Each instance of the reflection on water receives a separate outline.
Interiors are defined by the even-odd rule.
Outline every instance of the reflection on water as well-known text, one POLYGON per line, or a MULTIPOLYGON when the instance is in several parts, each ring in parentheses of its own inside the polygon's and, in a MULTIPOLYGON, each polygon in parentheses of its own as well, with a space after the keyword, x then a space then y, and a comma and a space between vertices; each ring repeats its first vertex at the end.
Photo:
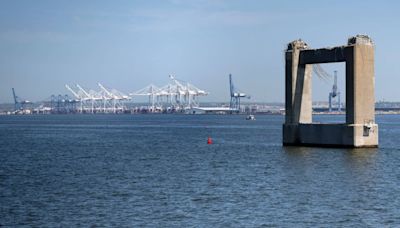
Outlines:
POLYGON ((293 146, 282 146, 283 150, 288 154, 286 155, 293 156, 306 156, 315 151, 315 147, 311 147, 293 146))
POLYGON ((378 148, 354 148, 350 149, 346 149, 344 150, 344 154, 345 154, 347 159, 346 159, 349 164, 353 164, 356 167, 360 168, 367 165, 374 164, 375 164, 379 150, 378 148))
POLYGON ((295 166, 298 168, 306 169, 308 167, 300 167, 304 165, 309 165, 313 166, 318 165, 332 166, 336 166, 340 169, 344 168, 348 169, 347 171, 351 173, 364 171, 370 174, 376 168, 379 150, 378 148, 330 148, 308 147, 284 146, 286 147, 282 147, 284 152, 285 158, 287 158, 286 162, 290 162, 291 166, 295 166), (310 164, 310 162, 314 162, 317 164, 310 164))

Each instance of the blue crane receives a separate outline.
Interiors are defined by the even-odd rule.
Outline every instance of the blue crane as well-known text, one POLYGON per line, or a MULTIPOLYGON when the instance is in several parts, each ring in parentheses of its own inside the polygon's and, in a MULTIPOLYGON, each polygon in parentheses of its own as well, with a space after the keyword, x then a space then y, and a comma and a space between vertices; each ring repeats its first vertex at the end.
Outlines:
POLYGON ((229 73, 230 91, 230 98, 231 96, 230 102, 230 106, 231 112, 236 112, 236 113, 240 112, 240 99, 243 98, 250 98, 250 97, 236 88, 235 87, 232 79, 232 75, 230 74, 229 73))
POLYGON ((332 91, 329 94, 329 112, 333 111, 332 110, 332 99, 336 97, 337 97, 338 101, 338 110, 340 113, 341 109, 340 92, 338 91, 337 80, 337 71, 334 71, 334 83, 332 87, 332 91))
POLYGON ((15 90, 13 87, 12 89, 14 101, 14 109, 15 111, 22 110, 24 109, 25 105, 33 103, 27 100, 22 100, 16 95, 15 90))

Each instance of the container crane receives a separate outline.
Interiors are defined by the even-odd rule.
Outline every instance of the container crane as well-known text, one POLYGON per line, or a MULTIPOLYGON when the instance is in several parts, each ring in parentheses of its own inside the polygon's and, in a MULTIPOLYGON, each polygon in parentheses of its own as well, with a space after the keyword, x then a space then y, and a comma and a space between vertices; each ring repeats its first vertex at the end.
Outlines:
POLYGON ((72 93, 75 97, 76 98, 80 100, 81 100, 81 99, 80 95, 75 92, 70 86, 66 84, 65 86, 67 89, 68 90, 72 93))
POLYGON ((94 113, 94 97, 83 89, 79 84, 76 84, 76 86, 80 91, 84 93, 87 98, 87 99, 84 100, 91 100, 91 113, 94 113))
POLYGON ((341 109, 340 92, 338 91, 337 80, 337 71, 334 71, 334 83, 332 87, 332 91, 329 94, 329 112, 333 111, 332 110, 332 99, 336 97, 338 98, 338 110, 340 113, 341 109))
POLYGON ((68 90, 73 94, 76 99, 75 102, 79 101, 80 103, 80 113, 83 113, 83 107, 84 97, 78 93, 73 90, 70 86, 66 84, 65 86, 67 89, 68 90))
POLYGON ((27 100, 22 100, 16 95, 15 90, 13 87, 12 89, 14 101, 14 111, 23 110, 27 104, 30 104, 33 103, 27 100))
POLYGON ((100 83, 98 83, 98 85, 101 89, 106 95, 107 96, 103 96, 104 104, 104 113, 105 111, 106 101, 107 99, 111 99, 113 102, 113 112, 116 113, 117 109, 117 105, 120 105, 119 101, 128 100, 129 100, 132 98, 114 89, 108 89, 100 83))
POLYGON ((250 99, 250 96, 242 92, 235 87, 232 79, 232 75, 230 74, 229 74, 230 92, 230 106, 231 112, 235 112, 239 113, 240 111, 240 99, 242 98, 246 98, 250 99))
POLYGON ((176 79, 173 75, 169 75, 169 77, 175 84, 176 85, 177 99, 176 99, 178 104, 181 105, 184 103, 182 97, 183 94, 184 99, 188 99, 186 97, 186 87, 183 85, 182 85, 180 81, 176 79))
POLYGON ((133 93, 131 93, 128 95, 135 96, 148 96, 149 98, 149 103, 151 106, 150 108, 151 112, 155 112, 156 108, 155 102, 157 97, 159 96, 160 89, 156 86, 152 84, 151 84, 133 93))
POLYGON ((113 101, 113 111, 115 114, 116 110, 116 103, 115 96, 109 91, 100 83, 98 83, 98 85, 105 94, 104 93, 103 100, 103 111, 105 114, 106 110, 106 104, 108 99, 114 100, 113 101))
POLYGON ((173 75, 169 75, 169 78, 173 81, 176 86, 177 96, 179 96, 177 100, 177 103, 181 105, 183 109, 184 108, 190 108, 199 106, 198 101, 197 103, 196 97, 201 96, 205 96, 209 94, 208 92, 204 91, 189 83, 181 80, 176 79, 173 75), (182 106, 184 103, 187 105, 186 107, 182 106), (182 100, 182 94, 183 96, 184 100, 183 102, 182 100))

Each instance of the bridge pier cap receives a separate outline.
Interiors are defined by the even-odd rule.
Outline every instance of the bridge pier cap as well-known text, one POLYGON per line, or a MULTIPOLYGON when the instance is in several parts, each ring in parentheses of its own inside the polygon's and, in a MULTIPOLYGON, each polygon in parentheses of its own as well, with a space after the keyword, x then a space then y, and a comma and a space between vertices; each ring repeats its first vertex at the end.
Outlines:
POLYGON ((321 146, 328 147, 378 147, 378 126, 375 122, 375 97, 374 92, 375 86, 374 63, 374 44, 370 37, 366 35, 357 35, 347 39, 347 45, 326 48, 312 49, 301 39, 295 40, 289 43, 285 52, 285 122, 283 125, 283 145, 321 146), (346 122, 335 124, 312 123, 312 64, 333 63, 335 62, 345 62, 346 66, 346 122))

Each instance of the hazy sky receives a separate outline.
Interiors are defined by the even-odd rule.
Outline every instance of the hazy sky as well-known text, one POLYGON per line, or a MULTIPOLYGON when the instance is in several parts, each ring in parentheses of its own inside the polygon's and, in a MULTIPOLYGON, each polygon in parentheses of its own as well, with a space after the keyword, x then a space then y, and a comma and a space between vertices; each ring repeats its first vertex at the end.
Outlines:
MULTIPOLYGON (((169 82, 168 75, 175 74, 177 78, 187 81, 211 93, 204 101, 228 101, 228 74, 232 73, 236 84, 241 90, 252 95, 253 101, 284 102, 284 63, 283 52, 287 43, 295 39, 302 38, 312 47, 334 46, 346 44, 348 36, 368 33, 376 44, 376 100, 400 101, 400 57, 400 1, 293 1, 209 0, 77 1, 38 1, 1 0, 0 5, 0 103, 12 101, 11 87, 15 87, 19 96, 34 101, 46 99, 52 94, 69 94, 63 85, 77 83, 88 88, 96 88, 96 82, 127 92, 133 92, 151 83, 161 86, 169 82)), ((314 79, 314 100, 326 100, 331 85, 314 79)), ((330 73, 336 68, 339 72, 340 89, 344 91, 343 80, 344 63, 324 66, 330 73)))

